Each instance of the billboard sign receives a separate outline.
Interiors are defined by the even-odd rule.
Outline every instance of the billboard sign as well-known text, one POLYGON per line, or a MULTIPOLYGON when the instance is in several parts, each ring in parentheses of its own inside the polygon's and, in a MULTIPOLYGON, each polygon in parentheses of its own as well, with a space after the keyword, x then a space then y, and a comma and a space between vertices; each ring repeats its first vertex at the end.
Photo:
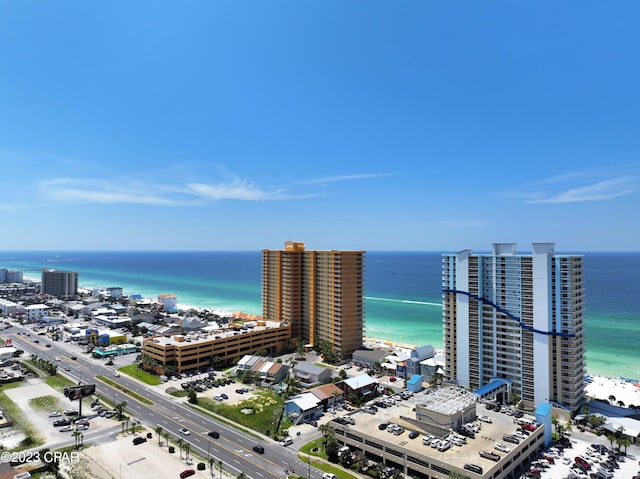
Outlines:
POLYGON ((63 394, 71 400, 81 399, 82 398, 95 394, 96 384, 90 384, 88 385, 77 386, 71 387, 66 387, 63 394))

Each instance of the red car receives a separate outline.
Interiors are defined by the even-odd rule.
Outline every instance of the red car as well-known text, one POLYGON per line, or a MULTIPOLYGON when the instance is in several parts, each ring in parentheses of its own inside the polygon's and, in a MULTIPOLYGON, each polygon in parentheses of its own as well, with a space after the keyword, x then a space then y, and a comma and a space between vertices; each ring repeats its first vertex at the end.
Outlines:
POLYGON ((580 465, 582 467, 587 470, 589 470, 592 468, 591 467, 590 463, 580 456, 576 456, 574 459, 576 463, 580 465))
POLYGON ((389 380, 390 382, 394 382, 398 379, 395 377, 390 377, 389 380))
POLYGON ((192 469, 188 469, 183 471, 180 473, 180 478, 182 479, 195 475, 196 471, 192 469))
POLYGON ((528 424, 526 423, 521 426, 521 428, 526 430, 529 431, 534 431, 536 430, 536 426, 533 424, 528 424))

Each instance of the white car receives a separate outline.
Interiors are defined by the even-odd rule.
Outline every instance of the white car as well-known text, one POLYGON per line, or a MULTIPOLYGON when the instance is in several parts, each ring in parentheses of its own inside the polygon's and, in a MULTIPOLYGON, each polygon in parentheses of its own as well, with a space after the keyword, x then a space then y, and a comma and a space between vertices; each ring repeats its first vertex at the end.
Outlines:
POLYGON ((334 474, 330 473, 323 473, 322 475, 322 479, 336 479, 336 476, 334 474))
POLYGON ((496 443, 494 447, 496 450, 507 453, 510 451, 510 448, 505 445, 500 443, 496 443))
POLYGON ((184 435, 190 435, 190 431, 189 430, 185 428, 181 428, 179 432, 184 435))
POLYGON ((284 447, 293 444, 293 440, 291 437, 287 437, 282 440, 281 439, 280 445, 284 447))
POLYGON ((492 423, 492 419, 488 416, 485 415, 478 417, 478 420, 482 422, 488 423, 492 423))
POLYGON ((59 429, 60 432, 69 432, 74 430, 74 427, 70 425, 66 425, 68 426, 64 426, 59 429))
POLYGON ((61 357, 60 356, 56 356, 55 359, 57 361, 61 361, 61 357))

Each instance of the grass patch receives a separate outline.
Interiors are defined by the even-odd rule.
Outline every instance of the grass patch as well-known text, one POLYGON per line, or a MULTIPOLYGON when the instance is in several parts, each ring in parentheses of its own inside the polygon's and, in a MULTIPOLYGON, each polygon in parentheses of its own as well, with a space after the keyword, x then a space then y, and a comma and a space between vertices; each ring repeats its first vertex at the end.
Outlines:
POLYGON ((181 397, 187 397, 189 394, 189 390, 179 390, 174 388, 175 390, 168 393, 171 395, 171 396, 180 398, 181 397))
POLYGON ((138 368, 136 364, 133 364, 119 368, 117 370, 149 385, 157 385, 161 384, 159 376, 150 373, 139 368, 138 368))
MULTIPOLYGON (((210 398, 198 396, 198 406, 212 413, 223 417, 231 421, 232 423, 241 424, 253 430, 266 435, 272 435, 274 426, 274 412, 282 408, 278 398, 275 393, 269 391, 260 392, 254 397, 242 401, 235 405, 228 405, 221 401, 216 401, 210 398), (242 410, 252 410, 252 414, 244 414, 242 410)), ((288 429, 289 424, 288 420, 285 416, 279 430, 288 429)))
POLYGON ((21 383, 7 383, 2 386, 2 391, 0 391, 0 408, 6 412, 12 420, 15 427, 24 431, 26 438, 29 442, 28 444, 21 445, 14 449, 14 451, 31 448, 40 445, 44 443, 43 439, 39 436, 38 430, 33 428, 24 415, 21 410, 4 392, 8 389, 14 389, 20 387, 21 383))
POLYGON ((51 412, 63 410, 63 406, 57 398, 53 396, 40 396, 42 397, 33 398, 29 400, 30 406, 37 410, 47 412, 51 412))
MULTIPOLYGON (((298 455, 298 459, 302 462, 306 464, 310 461, 311 463, 311 467, 318 469, 324 472, 332 473, 339 479, 357 479, 361 476, 346 471, 325 461, 317 460, 313 460, 313 452, 311 457, 307 454, 302 454, 302 447, 298 455)), ((317 441, 311 441, 313 442, 308 444, 313 443, 317 441)))
POLYGON ((108 384, 114 388, 143 403, 149 405, 153 405, 154 403, 148 399, 118 383, 113 381, 107 377, 101 376, 96 376, 96 379, 108 384))
POLYGON ((323 440, 321 437, 317 439, 309 442, 300 447, 299 450, 301 454, 316 456, 325 459, 329 458, 328 457, 325 452, 322 444, 323 440))
POLYGON ((54 389, 62 393, 65 387, 74 386, 78 384, 75 382, 70 380, 64 376, 58 375, 53 376, 45 376, 45 383, 54 389))

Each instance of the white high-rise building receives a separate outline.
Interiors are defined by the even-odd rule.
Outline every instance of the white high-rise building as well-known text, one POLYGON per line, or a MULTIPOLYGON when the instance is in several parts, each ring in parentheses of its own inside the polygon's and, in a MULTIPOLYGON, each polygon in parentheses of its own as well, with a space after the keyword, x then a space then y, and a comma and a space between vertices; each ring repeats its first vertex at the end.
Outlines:
POLYGON ((465 387, 478 388, 497 378, 507 378, 511 384, 511 393, 522 399, 527 407, 535 407, 542 402, 548 402, 577 413, 584 400, 585 351, 584 342, 584 296, 581 255, 555 255, 553 243, 533 243, 531 254, 518 254, 515 243, 499 243, 493 245, 493 254, 473 254, 469 251, 443 255, 442 271, 444 336, 446 351, 446 377, 465 387))

